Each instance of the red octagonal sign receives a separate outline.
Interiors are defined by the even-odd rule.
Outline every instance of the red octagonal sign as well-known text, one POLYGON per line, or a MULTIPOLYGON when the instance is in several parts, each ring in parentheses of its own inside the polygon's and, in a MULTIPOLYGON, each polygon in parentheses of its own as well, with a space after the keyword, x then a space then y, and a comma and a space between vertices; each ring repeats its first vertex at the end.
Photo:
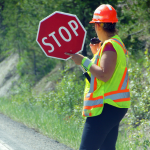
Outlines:
POLYGON ((81 51, 82 51, 84 44, 86 35, 86 31, 79 20, 76 15, 74 15, 57 11, 40 21, 39 26, 37 37, 37 42, 43 51, 48 57, 57 58, 59 59, 66 60, 70 58, 70 56, 66 55, 65 56, 65 52, 72 53, 78 53, 81 51))

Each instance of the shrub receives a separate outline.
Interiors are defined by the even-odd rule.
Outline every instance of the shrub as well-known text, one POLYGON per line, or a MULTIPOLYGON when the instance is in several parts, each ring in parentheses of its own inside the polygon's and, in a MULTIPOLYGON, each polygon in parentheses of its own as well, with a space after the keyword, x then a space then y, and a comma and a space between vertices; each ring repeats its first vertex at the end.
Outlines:
POLYGON ((143 56, 142 56, 138 59, 135 61, 131 59, 129 66, 130 87, 131 95, 131 109, 132 117, 130 117, 134 126, 136 126, 140 124, 140 120, 145 119, 150 119, 150 62, 148 52, 148 50, 146 50, 143 58, 143 56))

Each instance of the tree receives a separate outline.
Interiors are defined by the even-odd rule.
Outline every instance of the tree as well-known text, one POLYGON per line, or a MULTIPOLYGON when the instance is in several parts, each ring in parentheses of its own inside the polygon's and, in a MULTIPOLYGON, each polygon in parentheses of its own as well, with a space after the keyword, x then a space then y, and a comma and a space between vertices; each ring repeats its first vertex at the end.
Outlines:
POLYGON ((135 0, 131 1, 127 0, 119 4, 118 10, 119 12, 119 25, 120 35, 125 43, 125 44, 127 48, 131 53, 132 55, 136 55, 137 56, 138 51, 143 51, 146 49, 147 45, 150 41, 150 38, 148 41, 150 30, 150 23, 147 21, 150 20, 150 1, 148 0, 143 1, 137 0, 135 0))
POLYGON ((2 11, 4 10, 4 0, 1 0, 0 3, 0 62, 5 58, 6 54, 6 49, 4 52, 3 50, 2 46, 3 48, 3 43, 4 39, 3 38, 5 34, 5 32, 3 32, 5 28, 5 27, 2 23, 4 19, 2 15, 2 11))
POLYGON ((3 43, 3 47, 7 47, 8 50, 12 52, 18 53, 20 58, 19 70, 21 75, 29 74, 32 79, 36 79, 37 80, 50 71, 50 69, 54 66, 56 61, 55 60, 51 60, 47 58, 46 57, 39 47, 36 42, 36 38, 39 21, 45 17, 48 13, 52 13, 54 8, 50 5, 52 1, 49 1, 48 5, 44 0, 37 1, 35 0, 32 1, 28 0, 5 0, 4 5, 4 9, 2 13, 4 19, 2 23, 5 27, 5 30, 2 32, 7 34, 5 34, 5 39, 3 43), (49 12, 48 10, 49 7, 49 12))

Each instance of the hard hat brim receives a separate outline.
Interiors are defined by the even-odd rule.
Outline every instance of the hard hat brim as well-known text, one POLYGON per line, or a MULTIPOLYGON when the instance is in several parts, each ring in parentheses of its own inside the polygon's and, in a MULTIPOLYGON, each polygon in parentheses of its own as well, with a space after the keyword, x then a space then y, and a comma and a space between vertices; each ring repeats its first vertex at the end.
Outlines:
POLYGON ((102 22, 105 23, 103 22, 108 23, 117 23, 119 21, 117 20, 115 21, 91 21, 88 23, 100 23, 102 22))
POLYGON ((100 23, 97 21, 98 22, 94 21, 91 21, 88 23, 100 23))
POLYGON ((96 23, 94 21, 90 21, 89 23, 96 23))

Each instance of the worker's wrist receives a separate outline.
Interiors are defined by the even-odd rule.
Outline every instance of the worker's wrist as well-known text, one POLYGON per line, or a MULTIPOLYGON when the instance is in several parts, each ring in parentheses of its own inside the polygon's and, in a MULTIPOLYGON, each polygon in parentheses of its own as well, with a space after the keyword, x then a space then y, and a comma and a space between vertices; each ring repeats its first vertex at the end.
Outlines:
POLYGON ((85 56, 82 60, 81 64, 85 69, 89 71, 91 66, 92 66, 93 62, 88 58, 86 57, 85 56))

